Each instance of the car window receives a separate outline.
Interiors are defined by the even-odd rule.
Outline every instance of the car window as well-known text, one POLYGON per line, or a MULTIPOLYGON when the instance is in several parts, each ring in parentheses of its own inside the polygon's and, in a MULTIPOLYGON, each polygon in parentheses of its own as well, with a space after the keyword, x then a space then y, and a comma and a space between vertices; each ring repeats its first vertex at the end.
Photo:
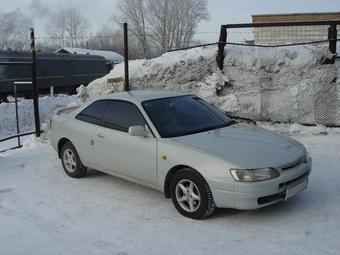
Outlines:
POLYGON ((177 97, 174 97, 149 100, 142 103, 144 109, 161 136, 165 138, 174 137, 197 133, 219 128, 233 124, 232 120, 198 97, 192 96, 181 96, 177 97))
POLYGON ((102 101, 98 101, 94 102, 87 107, 76 116, 77 119, 93 124, 100 125, 102 121, 108 101, 106 100, 100 100, 102 101))
POLYGON ((120 101, 111 101, 108 105, 105 113, 103 122, 103 126, 109 128, 125 132, 128 132, 128 127, 139 125, 144 126, 146 123, 143 116, 137 107, 131 103, 120 101))

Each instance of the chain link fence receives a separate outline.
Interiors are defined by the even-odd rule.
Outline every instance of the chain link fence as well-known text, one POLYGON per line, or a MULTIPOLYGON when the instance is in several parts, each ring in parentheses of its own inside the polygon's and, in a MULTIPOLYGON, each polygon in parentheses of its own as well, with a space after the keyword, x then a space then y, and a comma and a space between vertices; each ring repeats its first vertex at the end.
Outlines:
POLYGON ((287 122, 296 122, 306 124, 315 124, 336 125, 340 124, 339 112, 340 114, 339 101, 340 85, 337 78, 338 74, 336 64, 325 64, 333 56, 329 51, 327 42, 320 42, 298 45, 265 47, 227 44, 225 48, 225 56, 223 69, 225 82, 218 93, 225 95, 234 95, 238 98, 239 110, 228 113, 232 115, 255 120, 287 122))
MULTIPOLYGON (((0 104, 0 140, 19 134, 28 133, 35 133, 35 123, 34 112, 33 99, 17 98, 17 110, 14 97, 9 97, 9 102, 0 104), (16 118, 16 110, 18 115, 17 114, 18 118, 16 118)), ((39 98, 39 113, 41 122, 43 125, 48 122, 56 108, 68 105, 76 100, 76 96, 60 95, 54 96, 43 96, 39 98)), ((17 144, 17 139, 10 139, 0 143, 0 151, 2 151, 11 148, 17 144)), ((41 127, 44 129, 44 126, 41 127)), ((20 139, 23 141, 23 138, 20 139)))
MULTIPOLYGON (((129 60, 130 90, 151 89, 184 91, 199 95, 232 116, 254 120, 291 123, 295 122, 305 124, 322 124, 332 126, 340 126, 340 104, 339 61, 330 50, 329 24, 295 25, 290 24, 286 26, 244 28, 229 30, 223 49, 223 69, 219 68, 216 59, 218 55, 218 47, 222 42, 172 51, 155 58, 147 60, 129 60), (247 33, 247 37, 240 36, 243 32, 247 33)), ((123 63, 111 72, 110 78, 124 77, 123 63)), ((112 91, 119 91, 123 88, 121 79, 120 83, 112 84, 112 91)))
MULTIPOLYGON (((184 91, 198 95, 219 108, 231 116, 254 120, 265 121, 310 124, 322 124, 332 126, 340 126, 340 103, 339 62, 330 46, 330 42, 334 43, 334 38, 330 37, 329 24, 320 24, 314 21, 313 25, 300 23, 294 27, 291 22, 285 27, 281 22, 280 26, 251 28, 229 29, 224 40, 214 43, 170 51, 158 57, 149 59, 130 59, 128 63, 130 90, 161 90, 184 91), (231 34, 240 34, 243 29, 247 29, 248 37, 241 40, 239 35, 235 40, 231 34), (221 47, 223 56, 221 64, 220 62, 221 47), (265 32, 258 31, 263 28, 265 32)), ((115 66, 107 76, 94 81, 87 87, 80 90, 81 97, 86 101, 100 95, 124 90, 124 83, 125 71, 124 62, 115 66)), ((250 24, 237 24, 232 26, 247 26, 250 24)))

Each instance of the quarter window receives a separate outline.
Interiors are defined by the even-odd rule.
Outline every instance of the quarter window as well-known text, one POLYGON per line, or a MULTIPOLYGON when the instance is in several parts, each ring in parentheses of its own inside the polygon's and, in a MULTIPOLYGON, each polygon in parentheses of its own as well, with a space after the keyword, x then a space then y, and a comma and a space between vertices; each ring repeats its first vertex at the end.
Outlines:
POLYGON ((106 107, 108 103, 108 101, 106 100, 100 100, 102 101, 97 101, 91 104, 87 107, 75 117, 78 119, 92 124, 101 125, 102 120, 105 112, 106 107))
POLYGON ((128 127, 139 125, 144 126, 146 123, 143 116, 140 111, 136 106, 131 103, 120 101, 111 101, 108 105, 105 113, 103 122, 103 126, 109 128, 125 132, 128 132, 128 127))

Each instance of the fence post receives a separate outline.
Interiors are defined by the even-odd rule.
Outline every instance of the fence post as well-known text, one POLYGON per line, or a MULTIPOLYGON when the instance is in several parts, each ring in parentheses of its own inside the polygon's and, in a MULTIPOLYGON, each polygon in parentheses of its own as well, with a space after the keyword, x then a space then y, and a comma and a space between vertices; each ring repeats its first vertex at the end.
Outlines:
MULTIPOLYGON (((17 87, 14 81, 14 89, 15 105, 15 109, 16 119, 16 123, 17 135, 21 134, 20 133, 19 119, 18 110, 17 93, 17 87)), ((21 147, 20 136, 17 137, 18 147, 21 147)))
POLYGON ((329 28, 328 29, 328 33, 329 49, 332 54, 334 54, 334 55, 331 60, 329 60, 328 64, 333 64, 335 63, 335 59, 337 38, 337 28, 336 24, 331 24, 329 28))
POLYGON ((223 68, 224 56, 225 56, 224 52, 224 48, 226 44, 227 36, 226 27, 223 25, 221 25, 220 34, 218 45, 218 52, 216 57, 216 61, 218 66, 223 73, 223 68))
POLYGON ((128 24, 126 23, 123 24, 124 32, 124 56, 125 72, 125 76, 124 91, 129 91, 129 74, 128 57, 128 24))
POLYGON ((41 132, 40 125, 39 106, 38 97, 38 92, 36 78, 36 54, 35 43, 34 32, 34 28, 30 28, 31 49, 32 57, 32 94, 34 111, 35 125, 36 136, 39 137, 40 137, 41 132))

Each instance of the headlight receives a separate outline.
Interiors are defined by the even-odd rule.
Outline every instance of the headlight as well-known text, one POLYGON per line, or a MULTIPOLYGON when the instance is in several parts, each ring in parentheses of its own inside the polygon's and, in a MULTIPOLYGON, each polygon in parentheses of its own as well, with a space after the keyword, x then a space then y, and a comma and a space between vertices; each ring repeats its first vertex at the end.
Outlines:
POLYGON ((231 174, 236 181, 243 182, 250 182, 261 181, 270 179, 278 177, 280 174, 276 169, 272 168, 263 168, 261 169, 232 169, 230 170, 231 174))

